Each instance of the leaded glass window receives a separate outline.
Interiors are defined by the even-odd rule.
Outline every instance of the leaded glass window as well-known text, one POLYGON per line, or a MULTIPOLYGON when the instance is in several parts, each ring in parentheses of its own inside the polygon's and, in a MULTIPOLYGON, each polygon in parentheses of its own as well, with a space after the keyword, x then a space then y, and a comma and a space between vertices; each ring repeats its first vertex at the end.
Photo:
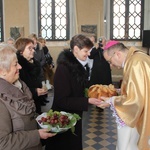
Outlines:
POLYGON ((68 40, 69 38, 69 0, 39 0, 38 6, 38 10, 39 14, 38 13, 39 25, 39 36, 41 36, 47 40, 54 40, 52 41, 59 40, 68 40))
POLYGON ((142 36, 143 25, 144 11, 144 0, 111 0, 111 4, 112 8, 110 16, 111 20, 111 25, 110 23, 111 29, 111 34, 110 32, 111 39, 126 40, 141 40, 142 36))

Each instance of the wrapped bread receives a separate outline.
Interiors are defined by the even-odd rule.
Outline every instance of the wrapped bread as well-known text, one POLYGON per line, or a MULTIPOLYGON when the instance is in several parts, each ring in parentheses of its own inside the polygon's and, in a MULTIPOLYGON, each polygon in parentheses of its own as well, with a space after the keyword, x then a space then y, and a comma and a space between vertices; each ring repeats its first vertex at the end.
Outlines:
POLYGON ((116 89, 115 89, 114 85, 110 84, 111 85, 107 85, 95 84, 97 85, 93 85, 89 87, 88 92, 88 97, 93 98, 98 98, 98 99, 102 96, 107 97, 111 97, 117 95, 116 89))

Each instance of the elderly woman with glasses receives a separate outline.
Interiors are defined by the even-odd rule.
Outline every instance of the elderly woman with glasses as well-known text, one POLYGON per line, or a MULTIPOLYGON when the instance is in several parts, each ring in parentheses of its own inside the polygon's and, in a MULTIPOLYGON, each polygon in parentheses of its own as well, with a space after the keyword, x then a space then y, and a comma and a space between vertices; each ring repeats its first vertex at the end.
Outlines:
POLYGON ((0 149, 3 150, 42 150, 42 147, 40 139, 46 139, 46 138, 54 136, 55 134, 48 133, 48 129, 37 129, 37 124, 35 120, 35 113, 36 115, 34 100, 32 99, 32 95, 29 89, 25 83, 21 80, 19 78, 19 71, 21 68, 20 64, 18 62, 16 54, 16 49, 10 45, 0 44, 0 120, 1 118, 0 125, 0 149))
POLYGON ((33 98, 35 102, 36 108, 36 112, 40 114, 41 114, 41 104, 45 99, 46 96, 44 96, 48 93, 47 89, 42 87, 42 81, 44 80, 42 72, 42 68, 39 61, 36 59, 34 57, 35 52, 34 47, 34 43, 32 39, 28 38, 25 38, 21 37, 17 39, 15 43, 15 47, 17 50, 17 56, 19 64, 23 67, 22 68, 20 71, 20 76, 21 80, 23 80, 27 85, 30 89, 31 93, 32 91, 33 98))

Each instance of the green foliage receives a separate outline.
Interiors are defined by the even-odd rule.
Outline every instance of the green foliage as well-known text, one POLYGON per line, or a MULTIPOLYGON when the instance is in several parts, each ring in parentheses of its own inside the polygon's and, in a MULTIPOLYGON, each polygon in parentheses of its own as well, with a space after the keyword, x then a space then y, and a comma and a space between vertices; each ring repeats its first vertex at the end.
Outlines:
POLYGON ((85 97, 89 98, 88 97, 88 88, 85 88, 84 93, 85 97))
POLYGON ((53 128, 54 127, 58 128, 58 129, 60 128, 71 129, 72 133, 74 133, 75 129, 75 125, 77 121, 81 119, 81 117, 77 114, 75 113, 73 114, 65 112, 53 111, 51 108, 47 113, 46 121, 42 123, 44 124, 42 125, 48 125, 49 129, 53 128), (52 119, 53 117, 54 123, 50 122, 47 122, 47 118, 51 118, 52 119), (69 123, 64 123, 65 119, 63 117, 64 117, 64 116, 70 120, 66 122, 68 122, 69 123), (61 120, 62 118, 64 119, 62 120, 61 120), (55 121, 56 119, 56 123, 55 121))

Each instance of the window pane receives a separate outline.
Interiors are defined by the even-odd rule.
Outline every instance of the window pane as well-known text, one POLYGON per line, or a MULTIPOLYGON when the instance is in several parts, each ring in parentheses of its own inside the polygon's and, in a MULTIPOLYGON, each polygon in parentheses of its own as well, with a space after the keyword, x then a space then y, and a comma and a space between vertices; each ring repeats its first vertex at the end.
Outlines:
POLYGON ((40 15, 41 17, 39 30, 40 30, 42 36, 47 39, 50 40, 67 40, 69 33, 69 24, 68 26, 67 21, 69 16, 69 12, 67 11, 69 6, 69 1, 67 0, 41 0, 40 9, 41 9, 41 13, 40 15))
POLYGON ((112 11, 111 15, 113 19, 112 20, 111 22, 112 26, 111 39, 128 40, 126 39, 140 40, 141 38, 141 36, 143 24, 141 20, 142 16, 143 18, 142 5, 143 7, 142 2, 143 4, 142 0, 111 0, 113 1, 111 7, 112 5, 112 11))
POLYGON ((113 37, 114 39, 121 38, 125 36, 125 27, 124 29, 125 25, 124 27, 125 21, 125 5, 124 1, 120 1, 116 0, 114 2, 114 7, 113 20, 114 24, 113 25, 113 37))
POLYGON ((141 1, 137 0, 130 0, 129 5, 129 37, 133 39, 140 39, 141 23, 141 1))

